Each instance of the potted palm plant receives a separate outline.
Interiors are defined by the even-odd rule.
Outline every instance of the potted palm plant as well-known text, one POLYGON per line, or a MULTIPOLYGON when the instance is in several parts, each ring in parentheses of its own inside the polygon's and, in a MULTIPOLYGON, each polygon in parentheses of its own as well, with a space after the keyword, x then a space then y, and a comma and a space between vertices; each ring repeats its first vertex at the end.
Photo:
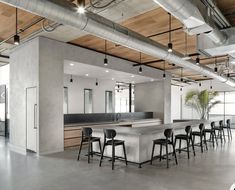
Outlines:
POLYGON ((188 92, 187 93, 185 97, 185 102, 186 106, 190 107, 196 110, 202 119, 208 119, 209 113, 212 107, 221 102, 217 100, 216 102, 214 99, 217 95, 218 97, 218 92, 214 91, 202 90, 204 91, 192 90, 188 92))

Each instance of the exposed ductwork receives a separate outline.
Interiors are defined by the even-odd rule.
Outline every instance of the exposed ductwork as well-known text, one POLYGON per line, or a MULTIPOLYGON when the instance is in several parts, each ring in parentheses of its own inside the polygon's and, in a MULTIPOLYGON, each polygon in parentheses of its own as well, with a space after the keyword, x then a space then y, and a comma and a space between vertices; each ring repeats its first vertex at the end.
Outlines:
POLYGON ((186 68, 193 70, 209 77, 211 77, 227 84, 235 88, 235 80, 222 76, 218 75, 208 68, 203 66, 197 65, 192 61, 186 61, 182 59, 183 55, 176 53, 168 53, 167 48, 164 46, 154 41, 143 36, 109 20, 96 14, 90 12, 86 12, 86 14, 78 14, 73 7, 66 7, 58 4, 56 0, 0 0, 0 2, 6 3, 19 8, 47 18, 54 21, 65 25, 69 25, 99 37, 138 51, 140 51, 146 54, 163 59, 167 61, 186 68))
POLYGON ((209 37, 215 44, 222 44, 226 42, 227 38, 226 34, 220 31, 216 28, 212 22, 209 23, 210 19, 207 14, 208 12, 207 8, 198 0, 196 1, 197 5, 196 7, 195 3, 191 0, 154 0, 154 2, 158 3, 161 7, 173 15, 183 23, 186 28, 188 33, 191 35, 195 35, 205 33, 205 35, 209 37))

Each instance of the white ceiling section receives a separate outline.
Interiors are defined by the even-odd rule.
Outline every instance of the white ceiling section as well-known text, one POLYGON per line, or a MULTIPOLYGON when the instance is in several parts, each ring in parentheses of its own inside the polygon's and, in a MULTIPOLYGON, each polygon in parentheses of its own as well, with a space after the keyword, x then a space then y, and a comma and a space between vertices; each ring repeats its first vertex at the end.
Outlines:
POLYGON ((76 62, 69 61, 65 60, 64 65, 64 73, 66 74, 73 75, 77 75, 77 76, 90 78, 104 80, 112 80, 112 79, 119 82, 130 83, 141 83, 155 81, 159 80, 160 79, 155 79, 148 77, 137 75, 136 75, 129 73, 118 71, 107 68, 100 67, 76 62))

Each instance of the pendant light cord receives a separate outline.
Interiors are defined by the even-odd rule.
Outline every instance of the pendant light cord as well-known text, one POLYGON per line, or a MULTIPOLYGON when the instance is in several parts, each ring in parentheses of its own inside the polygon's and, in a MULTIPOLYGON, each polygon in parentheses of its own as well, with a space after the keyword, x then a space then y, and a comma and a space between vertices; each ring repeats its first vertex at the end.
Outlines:
POLYGON ((16 27, 15 30, 16 36, 18 33, 18 8, 16 8, 16 18, 15 16, 16 20, 15 22, 16 26, 15 24, 16 27))
POLYGON ((164 75, 165 73, 165 69, 166 61, 164 59, 164 75))
POLYGON ((187 39, 188 41, 187 37, 187 33, 185 31, 185 56, 189 55, 188 54, 188 50, 187 52, 188 47, 188 43, 187 39))
POLYGON ((142 55, 140 51, 140 65, 142 62, 142 55))
POLYGON ((169 13, 168 12, 169 16, 169 43, 171 43, 171 27, 172 29, 171 24, 171 14, 169 13))
POLYGON ((105 58, 107 58, 107 40, 105 40, 105 58))

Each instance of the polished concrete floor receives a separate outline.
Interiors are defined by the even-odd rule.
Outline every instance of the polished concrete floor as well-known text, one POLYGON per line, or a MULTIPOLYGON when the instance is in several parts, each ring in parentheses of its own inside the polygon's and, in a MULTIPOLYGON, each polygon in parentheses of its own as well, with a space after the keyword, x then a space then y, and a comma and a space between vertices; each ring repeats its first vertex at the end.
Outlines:
POLYGON ((179 163, 178 167, 172 161, 169 169, 165 169, 165 161, 161 163, 156 159, 153 166, 146 164, 141 170, 135 165, 131 164, 126 167, 123 162, 117 161, 115 170, 111 171, 111 163, 106 159, 103 163, 102 167, 98 167, 98 157, 94 157, 91 164, 87 164, 87 157, 81 157, 81 161, 76 162, 76 150, 71 150, 47 156, 39 157, 31 154, 25 156, 15 153, 9 151, 7 144, 4 139, 0 139, 0 190, 100 190, 154 190, 229 190, 230 186, 235 182, 235 140, 222 146, 215 148, 209 147, 209 150, 202 154, 197 148, 197 155, 188 161, 185 152, 178 157, 179 163))

